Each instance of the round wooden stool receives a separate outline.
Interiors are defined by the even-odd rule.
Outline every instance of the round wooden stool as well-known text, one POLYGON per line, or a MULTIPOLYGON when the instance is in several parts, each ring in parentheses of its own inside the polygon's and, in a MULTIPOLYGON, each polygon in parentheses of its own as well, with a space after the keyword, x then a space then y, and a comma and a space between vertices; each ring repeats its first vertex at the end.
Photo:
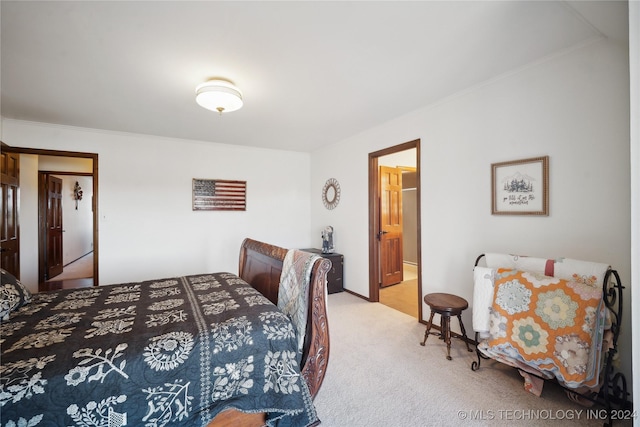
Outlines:
POLYGON ((465 343, 468 351, 472 352, 467 341, 466 332, 461 317, 461 312, 468 308, 468 302, 464 299, 455 295, 444 293, 432 293, 424 296, 424 301, 430 308, 431 312, 425 333, 424 339, 420 344, 424 347, 429 334, 437 335, 447 343, 447 359, 452 360, 450 355, 451 341, 450 320, 451 316, 457 316, 462 334, 461 338, 465 343), (433 318, 436 313, 440 314, 440 333, 434 332, 430 332, 433 322, 433 318))

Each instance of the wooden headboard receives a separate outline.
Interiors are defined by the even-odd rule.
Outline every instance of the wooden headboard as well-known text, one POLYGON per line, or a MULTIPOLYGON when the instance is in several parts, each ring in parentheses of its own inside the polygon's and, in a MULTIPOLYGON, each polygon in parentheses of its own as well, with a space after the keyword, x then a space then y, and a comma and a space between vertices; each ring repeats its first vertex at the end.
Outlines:
MULTIPOLYGON (((302 361, 302 374, 308 385, 312 398, 316 395, 321 385, 325 375, 329 357, 329 333, 326 306, 326 286, 327 274, 331 267, 331 262, 324 258, 320 258, 314 264, 310 281, 309 310, 302 361)), ((287 253, 287 249, 246 238, 241 245, 239 264, 239 276, 249 283, 277 306, 279 282, 284 259, 287 253)))

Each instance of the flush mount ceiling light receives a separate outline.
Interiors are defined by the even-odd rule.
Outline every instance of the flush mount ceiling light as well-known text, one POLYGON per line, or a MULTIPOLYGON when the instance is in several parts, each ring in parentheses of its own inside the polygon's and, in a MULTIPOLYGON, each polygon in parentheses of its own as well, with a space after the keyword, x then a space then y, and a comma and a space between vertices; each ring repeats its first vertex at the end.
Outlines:
POLYGON ((218 79, 214 79, 198 85, 196 89, 196 102, 202 107, 210 110, 219 112, 220 114, 234 111, 239 109, 243 106, 242 93, 238 88, 228 81, 218 79))

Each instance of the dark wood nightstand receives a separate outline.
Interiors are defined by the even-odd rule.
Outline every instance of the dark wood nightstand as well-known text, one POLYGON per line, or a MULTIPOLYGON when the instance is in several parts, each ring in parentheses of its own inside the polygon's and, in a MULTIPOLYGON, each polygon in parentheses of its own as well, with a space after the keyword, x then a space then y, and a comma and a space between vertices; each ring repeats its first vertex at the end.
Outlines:
POLYGON ((331 294, 341 292, 344 290, 343 281, 343 255, 338 253, 322 253, 321 249, 311 248, 302 249, 300 250, 313 253, 331 261, 332 267, 327 276, 327 283, 328 293, 331 294))

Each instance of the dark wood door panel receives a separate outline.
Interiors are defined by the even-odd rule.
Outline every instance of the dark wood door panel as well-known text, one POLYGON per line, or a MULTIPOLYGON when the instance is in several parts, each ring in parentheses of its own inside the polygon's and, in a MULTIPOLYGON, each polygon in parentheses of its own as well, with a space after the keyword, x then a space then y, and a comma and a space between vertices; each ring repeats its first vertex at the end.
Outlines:
POLYGON ((0 197, 1 201, 0 246, 0 256, 2 268, 20 279, 19 234, 19 205, 18 201, 19 193, 19 154, 3 151, 0 156, 1 181, 1 193, 0 197))
POLYGON ((63 241, 62 237, 63 229, 62 204, 62 179, 49 175, 47 178, 47 247, 46 251, 47 267, 47 279, 50 279, 62 273, 63 269, 63 241))

